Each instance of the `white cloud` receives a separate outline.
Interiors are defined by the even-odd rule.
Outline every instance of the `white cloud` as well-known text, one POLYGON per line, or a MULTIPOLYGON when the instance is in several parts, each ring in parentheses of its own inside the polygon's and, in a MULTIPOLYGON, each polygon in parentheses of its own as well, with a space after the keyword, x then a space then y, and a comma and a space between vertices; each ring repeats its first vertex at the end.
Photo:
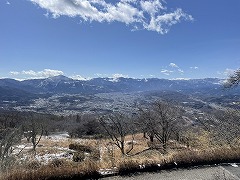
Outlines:
POLYGON ((47 12, 44 14, 43 15, 47 18, 49 18, 49 13, 47 12))
POLYGON ((173 71, 164 69, 162 69, 161 72, 162 73, 168 76, 172 73, 173 73, 173 71))
POLYGON ((177 67, 179 66, 174 63, 170 63, 169 66, 173 68, 179 68, 177 67))
POLYGON ((185 13, 184 13, 182 9, 178 8, 178 9, 171 13, 167 13, 159 15, 151 15, 150 22, 148 23, 144 23, 144 28, 148 30, 155 31, 156 31, 159 33, 164 34, 168 33, 169 30, 172 25, 179 23, 182 19, 185 20, 193 21, 193 17, 192 16, 185 13))
POLYGON ((170 79, 173 80, 190 80, 192 78, 172 78, 174 79, 170 79))
POLYGON ((216 74, 221 76, 222 77, 227 77, 233 74, 235 74, 233 73, 237 70, 235 69, 227 68, 223 71, 217 71, 216 74))
POLYGON ((116 79, 119 78, 123 77, 124 78, 128 78, 130 76, 126 75, 117 73, 116 74, 112 74, 112 78, 116 79))
POLYGON ((223 73, 223 75, 228 76, 234 73, 236 71, 234 69, 230 69, 229 68, 225 69, 225 71, 223 73))
POLYGON ((112 74, 112 77, 108 77, 111 79, 109 81, 115 82, 119 82, 119 78, 127 78, 130 76, 126 75, 117 73, 116 74, 112 74))
POLYGON ((170 75, 172 73, 177 73, 184 74, 184 70, 180 69, 178 65, 174 63, 170 63, 169 66, 170 68, 171 66, 171 70, 166 69, 162 69, 161 72, 162 73, 166 75, 170 75))
POLYGON ((178 69, 178 72, 182 74, 185 72, 181 69, 178 69))
POLYGON ((6 1, 7 6, 8 5, 10 5, 12 4, 8 1, 6 1))
POLYGON ((50 13, 54 19, 62 16, 75 17, 79 17, 81 20, 86 21, 109 22, 107 23, 116 22, 120 22, 125 24, 130 25, 136 30, 140 29, 144 29, 157 32, 161 34, 167 33, 172 25, 179 23, 183 20, 188 21, 192 21, 193 17, 185 13, 182 9, 178 8, 174 12, 169 12, 164 5, 165 1, 163 0, 119 0, 115 3, 109 3, 104 0, 29 0, 33 3, 48 11, 47 12, 47 17, 50 13))
POLYGON ((165 8, 159 0, 155 0, 153 1, 140 1, 141 8, 146 12, 150 14, 155 14, 159 11, 157 10, 163 9, 161 10, 165 9, 165 8))
POLYGON ((93 79, 89 77, 87 78, 83 77, 80 75, 74 75, 69 77, 75 80, 77 80, 84 81, 90 80, 93 79))
POLYGON ((10 74, 10 75, 15 76, 23 76, 27 78, 25 79, 34 78, 45 78, 55 76, 62 75, 64 74, 63 71, 57 70, 47 69, 43 69, 45 70, 39 71, 28 70, 26 71, 24 70, 20 72, 15 71, 11 71, 10 74))
POLYGON ((190 67, 190 69, 195 69, 196 70, 200 68, 196 66, 194 67, 190 67))
POLYGON ((100 73, 95 73, 94 75, 98 77, 101 77, 103 75, 100 73))
POLYGON ((16 75, 19 75, 20 73, 21 72, 12 71, 11 70, 10 75, 14 75, 12 76, 16 75))
POLYGON ((94 76, 101 77, 108 77, 110 75, 107 74, 97 73, 93 75, 96 75, 94 76))

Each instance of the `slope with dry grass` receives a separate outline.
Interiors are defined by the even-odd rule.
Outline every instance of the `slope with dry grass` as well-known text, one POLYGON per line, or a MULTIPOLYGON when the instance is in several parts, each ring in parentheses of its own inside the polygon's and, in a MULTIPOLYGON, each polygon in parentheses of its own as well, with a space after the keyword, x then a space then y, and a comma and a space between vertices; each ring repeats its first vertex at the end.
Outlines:
MULTIPOLYGON (((7 179, 12 180, 17 179, 21 180, 36 179, 66 179, 83 178, 81 179, 92 177, 99 178, 104 174, 117 172, 121 174, 125 174, 135 171, 151 171, 177 167, 185 167, 208 164, 215 164, 225 162, 229 162, 240 161, 240 145, 235 143, 231 145, 214 143, 211 135, 206 132, 201 132, 197 134, 191 134, 192 138, 188 141, 189 147, 182 143, 173 140, 169 141, 167 152, 162 151, 161 146, 157 148, 149 147, 149 140, 143 137, 142 134, 135 134, 134 142, 130 141, 131 137, 126 136, 126 148, 131 147, 131 143, 134 143, 134 150, 127 156, 123 156, 120 150, 108 139, 100 139, 96 140, 90 139, 72 139, 68 138, 56 139, 44 137, 36 150, 36 154, 33 154, 30 148, 23 150, 22 155, 17 157, 14 166, 10 169, 1 174, 1 179, 7 179), (68 149, 70 144, 79 144, 88 148, 92 151, 78 150, 83 151, 84 157, 82 161, 74 162, 72 159, 77 150, 68 149), (100 152, 97 156, 92 152, 100 152)), ((27 145, 27 141, 23 140, 22 143, 27 145)))

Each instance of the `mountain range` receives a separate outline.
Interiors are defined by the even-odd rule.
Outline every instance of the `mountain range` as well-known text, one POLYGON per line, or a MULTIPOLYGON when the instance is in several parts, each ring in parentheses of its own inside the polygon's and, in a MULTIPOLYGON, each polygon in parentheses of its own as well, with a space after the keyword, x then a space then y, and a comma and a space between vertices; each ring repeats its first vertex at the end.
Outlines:
POLYGON ((0 108, 8 109, 11 108, 15 108, 32 110, 34 108, 36 111, 43 110, 47 112, 62 109, 72 110, 75 109, 104 109, 109 110, 109 102, 111 105, 111 109, 118 107, 124 107, 126 102, 129 104, 139 101, 152 100, 160 98, 164 100, 191 104, 191 107, 203 107, 203 103, 214 103, 223 106, 238 108, 240 100, 240 88, 226 89, 223 85, 223 80, 215 78, 180 80, 172 80, 152 78, 148 79, 121 78, 96 78, 88 80, 75 80, 61 75, 42 79, 33 79, 21 81, 10 79, 0 79, 0 108))
MULTIPOLYGON (((179 80, 172 80, 152 78, 148 79, 144 79, 122 78, 124 77, 116 78, 95 78, 88 80, 75 80, 62 75, 41 79, 34 79, 19 81, 12 79, 0 79, 0 92, 4 94, 11 94, 12 91, 15 94, 30 94, 44 94, 48 93, 55 94, 61 93, 72 94, 94 94, 98 93, 121 92, 126 92, 149 91, 164 90, 188 92, 213 93, 219 92, 223 92, 224 90, 222 83, 224 81, 221 79, 213 78, 201 79, 179 80)), ((234 92, 238 92, 239 89, 234 89, 234 92)))

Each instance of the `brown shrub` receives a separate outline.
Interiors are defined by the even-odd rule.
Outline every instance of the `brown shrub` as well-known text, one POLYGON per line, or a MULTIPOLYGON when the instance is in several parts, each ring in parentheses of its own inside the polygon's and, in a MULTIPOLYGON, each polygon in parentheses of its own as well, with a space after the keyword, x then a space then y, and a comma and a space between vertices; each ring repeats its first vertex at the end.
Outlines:
POLYGON ((89 146, 75 143, 69 145, 69 149, 77 151, 85 152, 90 153, 93 151, 93 148, 89 146))
POLYGON ((26 164, 26 168, 28 169, 35 170, 40 168, 41 167, 41 163, 35 160, 31 161, 30 162, 26 164))
POLYGON ((100 159, 100 151, 98 149, 94 149, 96 150, 92 151, 91 155, 90 153, 90 158, 95 161, 99 161, 100 159))
POLYGON ((57 167, 61 167, 67 164, 66 161, 67 160, 59 159, 55 158, 57 159, 53 159, 49 164, 49 166, 57 168, 57 167))
POLYGON ((82 151, 78 152, 75 152, 73 156, 73 161, 76 162, 80 162, 84 161, 85 157, 85 156, 84 152, 80 152, 82 151))

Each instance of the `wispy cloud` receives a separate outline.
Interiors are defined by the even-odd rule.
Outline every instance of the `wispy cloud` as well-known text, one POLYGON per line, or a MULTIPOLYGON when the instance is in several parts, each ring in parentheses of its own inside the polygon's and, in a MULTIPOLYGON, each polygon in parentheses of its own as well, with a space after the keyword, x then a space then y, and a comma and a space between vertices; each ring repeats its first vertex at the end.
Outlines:
POLYGON ((92 79, 90 78, 84 78, 83 76, 79 75, 74 75, 69 77, 75 80, 79 80, 84 81, 92 79))
POLYGON ((200 68, 196 66, 192 67, 189 68, 191 69, 195 69, 196 70, 200 68))
POLYGON ((95 73, 94 75, 98 77, 108 77, 110 75, 103 73, 105 74, 99 73, 95 73))
POLYGON ((170 79, 173 80, 190 80, 192 78, 172 78, 174 79, 170 79))
POLYGON ((15 76, 15 75, 19 75, 20 73, 21 72, 14 71, 10 71, 9 74, 15 76))
POLYGON ((114 74, 112 74, 112 78, 116 79, 119 78, 123 77, 124 78, 128 78, 130 76, 118 73, 114 74))
POLYGON ((7 6, 8 5, 10 5, 12 4, 8 1, 6 1, 7 6))
POLYGON ((29 0, 33 3, 48 11, 47 12, 47 17, 50 13, 54 19, 62 16, 75 17, 79 17, 82 21, 86 21, 90 22, 94 21, 99 22, 120 22, 131 26, 135 30, 143 29, 151 31, 155 31, 161 34, 167 33, 172 25, 179 23, 183 20, 188 21, 193 21, 193 17, 185 12, 180 8, 170 12, 165 5, 165 0, 119 0, 115 3, 109 3, 104 0, 29 0))
POLYGON ((174 63, 170 63, 166 69, 162 69, 161 72, 162 73, 168 76, 173 73, 177 73, 184 74, 184 72, 178 65, 174 63), (172 70, 169 70, 169 66, 170 68, 172 70))
POLYGON ((178 69, 178 72, 182 74, 185 72, 181 69, 178 69))
POLYGON ((217 71, 216 74, 221 76, 223 78, 227 77, 233 74, 236 70, 237 69, 226 68, 225 70, 221 71, 217 71))
POLYGON ((127 78, 130 76, 118 73, 114 73, 116 74, 112 74, 112 76, 108 78, 112 78, 109 80, 113 82, 118 82, 119 80, 119 78, 124 77, 122 78, 127 78))
POLYGON ((169 66, 173 68, 179 68, 177 67, 179 66, 174 63, 170 63, 169 66))
POLYGON ((162 73, 165 75, 169 76, 170 74, 174 72, 174 71, 169 70, 165 69, 162 69, 161 72, 162 73))
POLYGON ((26 70, 28 71, 24 70, 20 72, 16 71, 12 71, 8 73, 12 76, 23 76, 27 79, 32 78, 45 78, 55 76, 62 75, 64 74, 63 71, 57 70, 47 69, 43 69, 45 70, 40 71, 26 70))
POLYGON ((224 72, 223 71, 223 75, 224 75, 228 76, 234 73, 236 71, 234 69, 226 68, 224 72))

